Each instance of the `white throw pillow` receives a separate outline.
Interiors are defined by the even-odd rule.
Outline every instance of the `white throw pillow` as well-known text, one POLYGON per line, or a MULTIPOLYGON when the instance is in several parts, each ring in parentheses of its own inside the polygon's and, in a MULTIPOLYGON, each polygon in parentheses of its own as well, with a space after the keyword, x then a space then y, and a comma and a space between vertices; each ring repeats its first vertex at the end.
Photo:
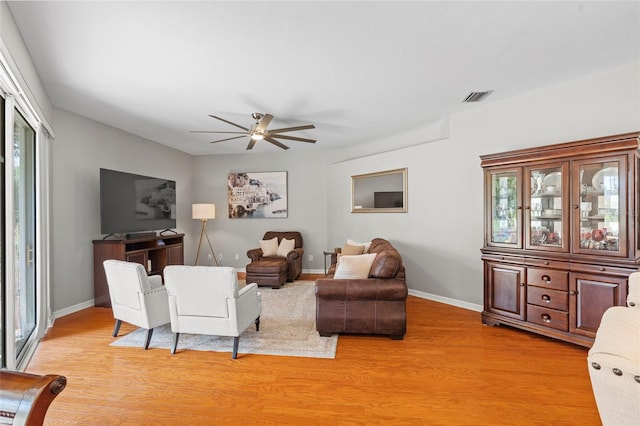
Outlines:
POLYGON ((377 255, 375 252, 370 254, 354 255, 347 255, 341 256, 340 262, 336 269, 334 276, 335 279, 363 279, 368 278, 370 269, 373 262, 377 255))
POLYGON ((260 244, 263 254, 263 256, 277 256, 278 254, 278 241, 277 237, 275 237, 269 240, 262 240, 261 239, 260 244))
POLYGON ((286 257, 290 251, 292 251, 295 247, 295 239, 287 239, 283 238, 280 243, 277 250, 277 255, 279 256, 286 257))
POLYGON ((371 241, 367 242, 357 242, 353 240, 349 239, 347 239, 347 244, 352 245, 363 245, 364 247, 364 253, 368 253, 371 243, 371 241))

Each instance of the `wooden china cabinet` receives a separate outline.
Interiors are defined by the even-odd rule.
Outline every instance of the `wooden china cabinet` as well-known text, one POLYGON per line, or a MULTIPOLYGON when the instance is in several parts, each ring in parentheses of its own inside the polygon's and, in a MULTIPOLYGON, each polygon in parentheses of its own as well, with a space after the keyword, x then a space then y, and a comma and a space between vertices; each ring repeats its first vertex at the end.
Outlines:
POLYGON ((587 347, 591 346, 602 315, 608 307, 625 304, 629 274, 638 270, 640 250, 638 207, 640 200, 638 173, 640 169, 639 132, 480 156, 484 177, 485 220, 484 245, 481 251, 484 265, 484 300, 483 323, 489 325, 507 325, 587 347))

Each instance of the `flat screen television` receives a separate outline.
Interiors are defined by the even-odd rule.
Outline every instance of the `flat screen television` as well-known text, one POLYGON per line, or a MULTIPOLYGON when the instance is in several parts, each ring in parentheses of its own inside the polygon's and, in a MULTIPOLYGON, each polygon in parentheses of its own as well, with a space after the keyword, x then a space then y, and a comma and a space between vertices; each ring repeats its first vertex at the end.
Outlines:
POLYGON ((403 198, 404 196, 403 191, 386 191, 382 192, 374 192, 374 208, 403 208, 403 198))
POLYGON ((172 229, 176 228, 176 182, 171 180, 100 168, 100 200, 101 230, 102 234, 119 234, 172 229))

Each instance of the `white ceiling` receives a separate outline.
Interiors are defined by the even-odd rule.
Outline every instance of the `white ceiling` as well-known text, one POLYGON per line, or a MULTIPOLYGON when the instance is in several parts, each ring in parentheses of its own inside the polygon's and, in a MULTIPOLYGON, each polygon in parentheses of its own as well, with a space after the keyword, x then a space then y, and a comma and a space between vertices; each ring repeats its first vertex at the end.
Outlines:
MULTIPOLYGON (((249 128, 253 111, 275 115, 269 128, 314 124, 316 129, 290 134, 317 139, 317 144, 284 141, 294 151, 311 151, 365 143, 432 124, 452 113, 478 105, 460 103, 470 91, 496 90, 483 102, 487 103, 640 59, 640 2, 435 2, 267 1, 193 2, 175 1, 165 2, 35 2, 8 2, 53 105, 192 154, 244 153, 249 138, 211 144, 216 135, 192 134, 188 130, 239 130, 207 116, 212 113, 249 128)), ((282 151, 267 142, 258 142, 252 153, 282 151)))

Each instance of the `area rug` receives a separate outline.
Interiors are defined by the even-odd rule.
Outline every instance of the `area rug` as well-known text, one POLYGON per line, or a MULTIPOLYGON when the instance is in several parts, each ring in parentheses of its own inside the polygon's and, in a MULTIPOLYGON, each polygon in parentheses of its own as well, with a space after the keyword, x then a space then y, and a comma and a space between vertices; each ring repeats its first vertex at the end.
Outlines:
MULTIPOLYGON (((279 289, 275 289, 260 287, 259 291, 262 295, 262 312, 259 333, 252 324, 240 337, 238 353, 321 358, 335 358, 338 336, 320 337, 315 327, 315 302, 314 281, 297 281, 292 283, 287 283, 279 289)), ((188 350, 232 352, 233 337, 186 334, 182 333, 179 339, 177 351, 188 350)), ((174 337, 169 324, 155 328, 149 348, 165 348, 169 350, 172 345, 174 337)), ((138 329, 111 343, 111 346, 121 346, 142 348, 146 335, 146 329, 138 329)))

